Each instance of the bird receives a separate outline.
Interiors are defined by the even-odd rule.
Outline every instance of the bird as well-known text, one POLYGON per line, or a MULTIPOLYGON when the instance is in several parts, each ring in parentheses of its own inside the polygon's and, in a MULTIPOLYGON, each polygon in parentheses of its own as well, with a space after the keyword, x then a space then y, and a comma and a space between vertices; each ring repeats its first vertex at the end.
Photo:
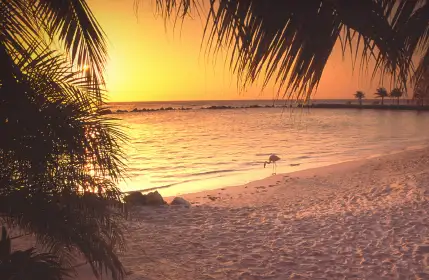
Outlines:
POLYGON ((269 156, 269 160, 264 162, 264 168, 265 168, 267 164, 271 164, 272 162, 273 166, 273 171, 272 175, 275 175, 276 173, 276 167, 277 167, 276 163, 279 159, 280 161, 280 157, 276 156, 278 155, 272 154, 269 156))

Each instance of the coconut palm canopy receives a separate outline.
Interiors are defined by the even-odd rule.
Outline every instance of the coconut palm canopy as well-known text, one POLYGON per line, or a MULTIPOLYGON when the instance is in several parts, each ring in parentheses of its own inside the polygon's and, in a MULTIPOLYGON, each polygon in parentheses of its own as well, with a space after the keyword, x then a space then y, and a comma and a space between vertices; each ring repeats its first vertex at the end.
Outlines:
POLYGON ((390 96, 391 98, 395 98, 397 99, 397 103, 399 106, 399 100, 404 94, 404 93, 401 89, 397 88, 395 88, 390 92, 390 96))
POLYGON ((365 98, 365 93, 361 91, 358 91, 354 94, 355 98, 360 99, 365 98))
POLYGON ((374 94, 377 98, 381 98, 381 103, 383 106, 384 102, 384 98, 388 96, 388 93, 386 89, 382 87, 381 87, 379 88, 378 88, 374 94))
POLYGON ((387 97, 389 95, 386 89, 382 87, 378 88, 374 94, 377 96, 375 97, 383 98, 387 97))
POLYGON ((398 98, 402 97, 403 93, 401 90, 402 89, 396 88, 395 88, 391 91, 390 96, 390 97, 397 98, 398 98))
MULTIPOLYGON (((87 260, 97 274, 107 270, 112 272, 114 280, 123 277, 123 268, 116 254, 116 249, 123 247, 123 240, 117 212, 113 206, 120 203, 120 192, 115 186, 122 173, 123 167, 120 143, 124 137, 112 122, 100 114, 104 94, 102 89, 104 65, 106 58, 106 45, 102 31, 84 0, 59 1, 55 0, 0 0, 0 120, 0 199, 0 225, 18 229, 33 234, 51 255, 38 255, 32 250, 8 254, 8 250, 3 250, 0 260, 0 274, 8 279, 7 272, 15 276, 12 263, 21 258, 38 262, 51 261, 44 268, 54 268, 57 263, 64 268, 72 262, 77 252, 87 260), (61 51, 53 51, 50 47, 51 41, 59 42, 62 47, 61 51)), ((63 273, 51 274, 42 279, 60 279, 63 273)), ((21 279, 41 279, 31 273, 21 279)), ((3 237, 0 246, 5 246, 9 243, 3 237)))
MULTIPOLYGON (((370 60, 375 61, 374 73, 379 70, 382 75, 391 74, 394 82, 400 87, 406 87, 406 81, 414 72, 411 62, 412 55, 418 52, 425 53, 423 61, 429 60, 428 36, 429 2, 422 0, 288 0, 213 0, 209 1, 197 0, 156 0, 157 11, 167 18, 173 17, 184 18, 187 14, 194 13, 206 18, 205 37, 209 52, 213 53, 225 47, 230 50, 231 58, 230 65, 232 70, 238 74, 241 85, 245 86, 255 81, 259 76, 264 75, 264 87, 271 80, 275 81, 284 93, 283 97, 309 98, 317 87, 329 56, 337 40, 341 40, 344 54, 349 51, 355 61, 361 56, 361 67, 367 67, 370 60)), ((418 76, 427 63, 422 63, 416 72, 418 76)), ((144 0, 136 0, 137 4, 144 0)))

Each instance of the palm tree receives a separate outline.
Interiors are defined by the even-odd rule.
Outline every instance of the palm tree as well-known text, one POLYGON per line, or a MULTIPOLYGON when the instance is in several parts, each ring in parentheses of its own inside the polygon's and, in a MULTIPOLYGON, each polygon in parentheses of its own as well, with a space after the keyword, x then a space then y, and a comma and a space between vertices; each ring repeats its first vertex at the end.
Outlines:
POLYGON ((381 104, 384 105, 384 98, 388 96, 388 93, 386 89, 382 87, 381 87, 376 90, 375 94, 377 98, 381 98, 381 104))
POLYGON ((395 98, 397 98, 397 103, 399 106, 399 101, 400 97, 404 96, 403 95, 403 91, 402 93, 401 89, 397 88, 395 88, 391 91, 390 96, 390 97, 395 98))
POLYGON ((355 98, 357 98, 359 100, 359 104, 362 105, 362 99, 366 98, 365 97, 365 95, 362 91, 358 91, 354 94, 355 98))
MULTIPOLYGON (((231 51, 231 69, 238 74, 242 86, 255 82, 262 75, 266 86, 270 80, 274 80, 287 98, 308 99, 317 87, 327 61, 337 41, 341 39, 343 54, 349 49, 353 55, 353 62, 361 54, 362 67, 367 67, 370 60, 375 60, 374 72, 380 70, 385 74, 393 74, 403 87, 412 73, 411 60, 413 54, 422 52, 429 62, 429 33, 427 29, 429 1, 399 0, 388 0, 384 1, 374 0, 348 1, 315 0, 301 1, 296 0, 270 2, 268 5, 266 0, 251 0, 247 1, 229 0, 211 0, 208 9, 201 8, 206 1, 200 0, 156 0, 157 11, 166 18, 175 17, 185 18, 191 12, 206 18, 205 38, 209 54, 228 47, 231 51)), ((142 0, 135 0, 138 4, 142 0)))
POLYGON ((66 270, 71 268, 76 252, 87 260, 96 275, 110 271, 114 279, 121 279, 124 274, 124 269, 116 254, 118 249, 122 249, 124 244, 121 226, 120 198, 121 194, 116 185, 123 171, 122 156, 120 145, 124 137, 113 122, 101 114, 104 95, 102 88, 104 64, 106 59, 106 46, 102 31, 84 0, 67 1, 47 0, 0 0, 0 104, 0 193, 0 223, 4 228, 0 248, 0 275, 9 280, 18 267, 22 272, 18 279, 62 279, 66 270), (12 252, 5 228, 15 228, 35 236, 46 252, 38 253, 31 248, 25 251, 12 252), (58 40, 63 48, 62 53, 51 50, 48 39, 58 40), (37 267, 41 274, 31 273, 37 267), (81 71, 88 64, 89 70, 81 71))

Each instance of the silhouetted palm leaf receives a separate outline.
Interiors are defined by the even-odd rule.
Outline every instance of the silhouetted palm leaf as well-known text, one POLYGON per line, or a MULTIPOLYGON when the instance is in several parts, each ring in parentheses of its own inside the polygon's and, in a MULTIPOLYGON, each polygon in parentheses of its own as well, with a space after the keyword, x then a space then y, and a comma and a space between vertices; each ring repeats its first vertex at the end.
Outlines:
POLYGON ((0 273, 1 279, 8 280, 38 280, 42 279, 51 280, 59 280, 64 279, 64 277, 70 275, 68 270, 64 269, 56 256, 45 253, 36 253, 34 247, 24 251, 11 251, 11 241, 6 231, 5 227, 2 227, 2 237, 0 241, 0 273))
POLYGON ((402 0, 401 4, 406 7, 406 14, 412 14, 409 18, 405 16, 401 23, 401 28, 399 32, 401 40, 405 41, 409 54, 416 54, 421 58, 414 74, 413 80, 416 98, 427 98, 428 92, 425 85, 429 73, 429 1, 406 1, 402 0))
POLYGON ((104 83, 103 74, 107 55, 107 49, 104 37, 104 33, 101 28, 85 0, 71 0, 67 1, 49 0, 33 0, 34 4, 35 13, 41 15, 40 17, 45 24, 47 32, 52 36, 58 35, 60 40, 71 57, 73 63, 83 68, 84 64, 90 66, 88 70, 92 79, 94 79, 94 85, 98 85, 100 82, 104 83))
MULTIPOLYGON (((120 142, 125 138, 113 122, 100 114, 98 86, 85 80, 80 71, 70 72, 71 67, 63 57, 37 43, 32 43, 22 52, 9 53, 9 71, 0 76, 0 135, 8 135, 0 138, 0 164, 4 167, 0 171, 0 222, 35 234, 38 241, 50 252, 62 257, 67 262, 72 261, 76 253, 80 254, 88 260, 96 274, 106 271, 111 271, 115 280, 123 277, 123 268, 116 254, 117 249, 122 249, 124 245, 119 214, 116 209, 121 209, 120 198, 121 193, 115 186, 116 181, 121 178, 123 168, 120 142)), ((32 251, 27 251, 27 256, 32 256, 32 251)), ((0 55, 3 47, 0 43, 0 55)))
POLYGON ((413 54, 421 54, 422 58, 416 70, 414 78, 417 81, 428 68, 429 64, 429 2, 425 0, 416 1, 408 0, 400 0, 396 2, 398 7, 395 14, 394 23, 394 27, 397 34, 398 40, 405 42, 405 48, 409 54, 408 56, 410 60, 413 54))
MULTIPOLYGON (((4 55, 12 56, 18 53, 24 56, 29 54, 26 52, 33 43, 37 42, 46 46, 49 42, 45 40, 46 36, 50 36, 53 40, 58 40, 64 47, 75 69, 83 69, 84 65, 89 65, 88 71, 85 75, 96 89, 95 93, 100 97, 96 101, 101 104, 101 97, 100 83, 104 83, 103 73, 107 55, 107 49, 103 31, 88 6, 85 0, 70 0, 66 1, 52 0, 4 0, 0 2, 0 23, 2 27, 0 34, 0 43, 4 45, 5 51, 4 55)), ((3 71, 8 71, 11 65, 0 65, 3 71)), ((2 64, 10 59, 2 57, 2 64)))
MULTIPOLYGON (((371 58, 375 60, 374 74, 378 70, 390 74, 404 86, 409 75, 410 61, 407 51, 413 51, 412 45, 402 40, 405 36, 399 37, 397 32, 405 30, 404 20, 412 16, 406 4, 398 7, 395 0, 339 0, 335 1, 323 0, 292 1, 276 0, 271 1, 261 0, 210 0, 205 33, 209 52, 215 52, 226 47, 231 51, 231 69, 238 74, 242 85, 246 86, 256 81, 260 75, 264 75, 264 87, 271 80, 275 81, 285 92, 284 96, 307 99, 318 85, 326 63, 337 40, 342 40, 344 53, 348 48, 356 56, 361 52, 363 67, 366 67, 371 58)), ((182 17, 193 9, 201 13, 206 10, 200 8, 204 1, 194 0, 156 0, 158 11, 167 18, 174 16, 182 17)))

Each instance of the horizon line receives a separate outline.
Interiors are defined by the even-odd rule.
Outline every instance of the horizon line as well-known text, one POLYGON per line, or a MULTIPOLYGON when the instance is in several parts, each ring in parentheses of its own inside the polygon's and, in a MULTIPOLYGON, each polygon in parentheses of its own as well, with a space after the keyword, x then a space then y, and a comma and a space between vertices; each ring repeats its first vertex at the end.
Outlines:
MULTIPOLYGON (((279 101, 277 102, 285 101, 289 101, 286 99, 274 99, 276 100, 270 99, 202 99, 200 100, 151 100, 129 101, 108 101, 105 103, 128 103, 145 102, 149 103, 150 102, 201 102, 220 101, 279 101)), ((315 98, 310 100, 310 101, 317 100, 356 100, 356 98, 315 98)), ((381 98, 365 98, 365 100, 378 100, 381 98)), ((402 98, 402 100, 413 99, 411 98, 402 98)), ((389 97, 385 98, 389 100, 389 97)), ((296 100, 291 100, 294 101, 296 100)))

